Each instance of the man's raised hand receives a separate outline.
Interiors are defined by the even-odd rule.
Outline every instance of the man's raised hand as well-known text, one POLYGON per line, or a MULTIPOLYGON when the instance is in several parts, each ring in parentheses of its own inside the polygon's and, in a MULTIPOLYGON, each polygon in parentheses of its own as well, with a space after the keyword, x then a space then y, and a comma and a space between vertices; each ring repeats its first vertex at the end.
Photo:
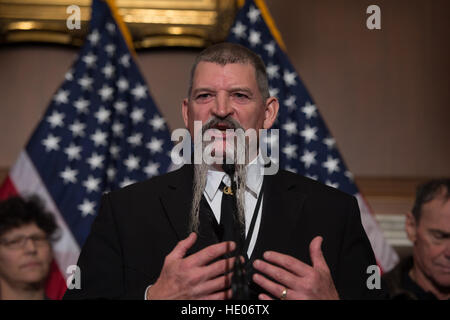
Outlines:
MULTIPOLYGON (((290 256, 272 251, 264 253, 264 259, 267 261, 256 260, 254 266, 261 274, 255 273, 253 278, 255 282, 275 297, 288 300, 298 300, 311 299, 315 300, 330 299, 340 299, 334 285, 329 269, 324 257, 321 249, 322 237, 315 237, 310 244, 310 254, 312 266, 290 256), (275 282, 262 275, 264 274, 275 280, 275 282)), ((273 299, 265 294, 261 294, 259 298, 265 300, 273 299)))
POLYGON ((234 258, 223 259, 210 263, 214 260, 234 250, 236 246, 234 242, 223 242, 209 246, 196 253, 189 256, 185 257, 186 253, 193 245, 198 237, 195 233, 191 233, 187 238, 179 242, 171 252, 166 257, 159 277, 155 284, 147 290, 147 299, 152 300, 166 300, 181 299, 185 300, 200 299, 223 300, 231 297, 231 289, 229 289, 231 281, 231 272, 227 274, 225 273, 233 268, 234 258))

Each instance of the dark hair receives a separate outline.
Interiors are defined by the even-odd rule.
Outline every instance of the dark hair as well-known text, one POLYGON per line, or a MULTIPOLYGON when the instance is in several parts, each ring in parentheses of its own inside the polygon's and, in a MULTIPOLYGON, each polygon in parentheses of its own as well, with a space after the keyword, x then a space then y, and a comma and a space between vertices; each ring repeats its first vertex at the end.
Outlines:
POLYGON ((445 201, 446 200, 450 199, 450 181, 449 177, 444 179, 439 179, 431 180, 418 186, 416 193, 416 197, 412 212, 417 222, 420 220, 422 208, 423 205, 439 196, 443 195, 445 201))
POLYGON ((0 237, 10 230, 29 224, 34 223, 43 231, 44 231, 50 240, 54 240, 55 234, 58 228, 53 215, 50 213, 46 212, 40 200, 35 196, 25 199, 17 196, 15 197, 11 197, 4 201, 0 202, 0 237))
POLYGON ((196 58, 192 67, 190 75, 188 94, 189 99, 191 94, 194 76, 197 65, 201 62, 210 62, 222 65, 236 63, 245 64, 249 64, 254 67, 257 84, 264 101, 270 96, 266 69, 263 61, 260 56, 247 48, 241 45, 233 43, 225 43, 219 43, 211 46, 202 51, 196 58))

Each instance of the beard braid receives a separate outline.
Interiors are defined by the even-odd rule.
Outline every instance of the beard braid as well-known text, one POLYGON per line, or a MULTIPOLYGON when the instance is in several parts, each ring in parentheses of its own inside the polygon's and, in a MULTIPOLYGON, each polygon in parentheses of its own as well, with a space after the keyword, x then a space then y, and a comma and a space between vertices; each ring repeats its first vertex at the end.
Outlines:
POLYGON ((208 165, 203 162, 200 164, 194 165, 194 174, 193 193, 193 197, 191 213, 190 218, 190 232, 194 232, 198 234, 200 221, 199 220, 200 204, 206 184, 208 169, 208 165))
POLYGON ((247 169, 245 165, 235 165, 235 176, 237 180, 236 185, 237 191, 236 189, 237 212, 238 216, 238 220, 240 228, 243 232, 242 236, 245 238, 245 199, 246 183, 246 179, 247 169))

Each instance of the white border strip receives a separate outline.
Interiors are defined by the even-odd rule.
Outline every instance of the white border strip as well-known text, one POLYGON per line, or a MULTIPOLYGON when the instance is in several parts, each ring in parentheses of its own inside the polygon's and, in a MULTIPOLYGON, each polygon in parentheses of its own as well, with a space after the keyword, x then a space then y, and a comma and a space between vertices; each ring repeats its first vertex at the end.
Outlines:
POLYGON ((361 214, 362 224, 364 228, 369 239, 378 262, 381 266, 384 272, 390 271, 396 265, 399 260, 398 256, 396 252, 390 245, 386 240, 384 235, 381 229, 377 223, 374 216, 372 215, 371 211, 362 195, 359 193, 355 195, 357 199, 361 214))
POLYGON ((60 228, 60 238, 53 245, 54 257, 63 276, 65 279, 67 267, 71 265, 76 265, 80 251, 79 247, 70 230, 56 205, 42 181, 37 171, 28 156, 26 151, 22 151, 19 156, 10 173, 10 178, 20 196, 26 196, 36 195, 42 200, 45 206, 46 210, 53 213, 59 228, 60 228))

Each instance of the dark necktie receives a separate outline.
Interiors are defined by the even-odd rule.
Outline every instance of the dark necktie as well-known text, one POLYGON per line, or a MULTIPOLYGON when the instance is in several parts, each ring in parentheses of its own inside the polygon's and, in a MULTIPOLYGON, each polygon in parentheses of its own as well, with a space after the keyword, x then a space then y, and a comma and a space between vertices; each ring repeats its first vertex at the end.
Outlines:
POLYGON ((223 229, 223 237, 222 241, 235 241, 237 245, 243 246, 245 237, 240 227, 237 216, 237 210, 234 196, 231 192, 231 188, 226 186, 222 181, 220 187, 220 189, 222 192, 221 213, 220 224, 223 229))

